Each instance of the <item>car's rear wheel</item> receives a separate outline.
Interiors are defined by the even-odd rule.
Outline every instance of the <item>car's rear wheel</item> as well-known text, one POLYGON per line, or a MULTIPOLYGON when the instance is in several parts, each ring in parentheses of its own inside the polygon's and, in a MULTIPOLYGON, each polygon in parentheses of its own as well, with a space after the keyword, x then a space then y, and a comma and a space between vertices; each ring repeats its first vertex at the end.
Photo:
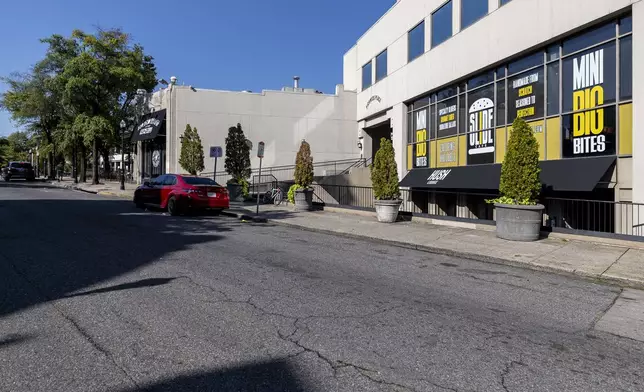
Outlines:
POLYGON ((179 208, 178 203, 173 195, 172 197, 170 197, 167 204, 167 208, 168 212, 171 216, 175 216, 179 215, 179 208))

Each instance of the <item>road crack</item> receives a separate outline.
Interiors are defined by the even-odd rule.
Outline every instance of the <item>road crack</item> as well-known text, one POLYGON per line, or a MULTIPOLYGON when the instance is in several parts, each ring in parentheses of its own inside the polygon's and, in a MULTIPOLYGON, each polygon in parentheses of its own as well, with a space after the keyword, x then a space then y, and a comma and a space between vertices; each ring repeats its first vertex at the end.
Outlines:
POLYGON ((509 375, 511 371, 516 367, 514 366, 528 366, 528 365, 522 362, 520 357, 519 361, 510 361, 501 372, 500 374, 501 378, 501 384, 503 388, 506 392, 510 392, 510 391, 506 384, 506 379, 509 375))

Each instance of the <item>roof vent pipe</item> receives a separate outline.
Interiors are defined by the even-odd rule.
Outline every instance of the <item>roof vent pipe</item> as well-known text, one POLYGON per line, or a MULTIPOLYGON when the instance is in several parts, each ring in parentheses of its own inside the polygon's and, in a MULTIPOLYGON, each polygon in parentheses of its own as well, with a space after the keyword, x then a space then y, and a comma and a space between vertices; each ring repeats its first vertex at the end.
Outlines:
POLYGON ((299 76, 295 76, 293 77, 294 83, 294 89, 298 90, 297 89, 299 88, 299 82, 300 78, 299 76))

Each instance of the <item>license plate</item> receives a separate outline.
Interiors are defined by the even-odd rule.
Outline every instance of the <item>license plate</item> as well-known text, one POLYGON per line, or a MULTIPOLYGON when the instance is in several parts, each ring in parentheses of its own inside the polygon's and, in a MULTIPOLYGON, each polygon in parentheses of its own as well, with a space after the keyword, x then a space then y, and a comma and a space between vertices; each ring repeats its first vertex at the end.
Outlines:
POLYGON ((218 194, 214 192, 208 192, 208 197, 215 198, 213 197, 218 197, 218 194))

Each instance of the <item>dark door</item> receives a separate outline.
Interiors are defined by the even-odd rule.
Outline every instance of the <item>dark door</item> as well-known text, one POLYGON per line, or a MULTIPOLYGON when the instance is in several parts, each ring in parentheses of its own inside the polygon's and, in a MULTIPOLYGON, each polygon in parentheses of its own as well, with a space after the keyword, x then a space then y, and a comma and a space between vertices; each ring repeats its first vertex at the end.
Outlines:
POLYGON ((153 178, 165 174, 165 166, 166 150, 165 135, 149 141, 143 142, 144 147, 143 178, 153 178))

